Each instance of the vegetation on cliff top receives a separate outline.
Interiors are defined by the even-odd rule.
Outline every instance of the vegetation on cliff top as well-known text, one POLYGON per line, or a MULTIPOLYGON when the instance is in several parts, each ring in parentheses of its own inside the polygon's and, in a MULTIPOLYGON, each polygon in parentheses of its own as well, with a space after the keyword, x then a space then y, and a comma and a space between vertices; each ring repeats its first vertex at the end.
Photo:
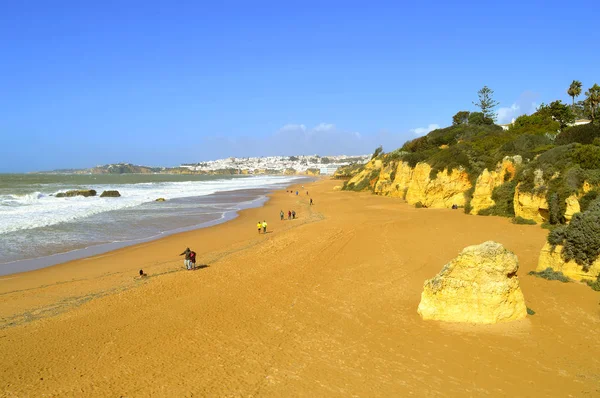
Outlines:
MULTIPOLYGON (((523 162, 517 165, 516 174, 505 174, 505 182, 493 189, 492 195, 495 205, 479 211, 479 215, 498 215, 512 218, 514 223, 529 224, 536 222, 520 217, 515 217, 515 192, 530 193, 538 196, 544 196, 548 204, 547 225, 552 229, 548 237, 550 244, 563 246, 562 255, 565 261, 574 260, 586 271, 600 254, 600 86, 595 84, 585 92, 586 100, 575 103, 575 98, 581 94, 581 82, 573 81, 567 93, 574 99, 572 105, 564 104, 559 100, 540 105, 534 114, 520 116, 509 125, 499 126, 494 124, 495 116, 493 109, 498 103, 492 99, 493 91, 486 87, 478 92, 479 100, 474 103, 482 112, 459 111, 453 117, 451 126, 434 130, 426 135, 407 142, 400 148, 385 154, 380 146, 372 155, 369 172, 361 173, 361 179, 344 184, 344 190, 374 190, 381 175, 389 173, 385 178, 393 181, 399 162, 405 162, 413 168, 421 161, 431 166, 430 178, 434 179, 445 170, 449 173, 455 168, 468 173, 472 188, 464 192, 465 198, 465 212, 469 213, 472 208, 470 204, 477 179, 485 169, 495 170, 501 161, 508 156, 520 156, 523 162), (574 193, 579 200, 581 212, 573 215, 570 224, 565 225, 566 200, 574 193), (590 123, 577 125, 575 121, 583 117, 590 119, 590 123), (374 166, 379 159, 383 167, 374 166)), ((354 166, 343 171, 349 178, 365 171, 365 166, 354 166)), ((415 207, 424 206, 419 201, 415 207)))

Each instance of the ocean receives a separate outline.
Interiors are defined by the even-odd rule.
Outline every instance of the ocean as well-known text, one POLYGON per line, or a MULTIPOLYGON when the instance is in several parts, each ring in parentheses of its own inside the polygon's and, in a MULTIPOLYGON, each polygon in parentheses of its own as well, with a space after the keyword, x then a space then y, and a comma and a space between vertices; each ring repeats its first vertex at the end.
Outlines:
POLYGON ((75 259, 97 254, 132 244, 154 239, 174 233, 213 225, 234 218, 239 210, 262 205, 266 200, 266 194, 307 178, 295 176, 217 176, 149 174, 91 175, 0 174, 0 275, 36 269, 75 259), (95 189, 98 196, 57 198, 56 193, 74 189, 95 189), (122 197, 99 197, 104 190, 118 190, 122 197), (156 202, 156 198, 165 198, 166 202, 156 202))

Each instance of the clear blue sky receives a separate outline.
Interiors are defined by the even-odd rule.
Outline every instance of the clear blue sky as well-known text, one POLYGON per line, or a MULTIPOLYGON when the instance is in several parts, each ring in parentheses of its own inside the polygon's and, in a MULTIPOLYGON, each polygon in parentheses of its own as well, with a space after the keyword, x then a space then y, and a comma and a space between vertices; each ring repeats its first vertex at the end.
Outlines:
POLYGON ((435 125, 447 126, 458 109, 472 110, 477 90, 488 84, 501 104, 503 120, 531 110, 533 105, 558 99, 571 102, 565 91, 573 78, 582 81, 585 89, 600 81, 600 57, 597 21, 600 10, 599 1, 571 2, 468 2, 452 4, 445 1, 414 2, 286 1, 26 1, 3 1, 0 7, 0 173, 85 167, 122 161, 148 165, 170 165, 234 156, 371 153, 379 143, 389 152, 435 125))

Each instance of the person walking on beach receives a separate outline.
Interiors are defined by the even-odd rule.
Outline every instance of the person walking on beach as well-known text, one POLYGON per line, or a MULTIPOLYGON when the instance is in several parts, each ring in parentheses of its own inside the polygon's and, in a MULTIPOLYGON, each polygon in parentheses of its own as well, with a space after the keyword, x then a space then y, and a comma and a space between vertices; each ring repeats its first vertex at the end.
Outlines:
POLYGON ((190 254, 189 265, 189 269, 195 269, 196 265, 196 253, 193 251, 191 251, 190 254))
POLYGON ((267 227, 267 223, 265 219, 262 224, 263 232, 265 235, 266 233, 267 227))
POLYGON ((295 210, 292 210, 292 219, 295 219, 296 214, 295 210))
POLYGON ((258 233, 260 234, 262 226, 262 224, 259 220, 257 223, 258 233))
POLYGON ((291 220, 291 216, 292 214, 290 210, 288 210, 288 220, 291 220))
POLYGON ((280 220, 282 220, 283 222, 284 217, 284 213, 282 209, 280 212, 280 220))
POLYGON ((184 252, 179 255, 185 255, 184 262, 185 267, 189 270, 190 268, 191 263, 190 260, 192 251, 191 251, 189 247, 184 251, 184 252))
POLYGON ((310 205, 313 205, 313 200, 314 199, 310 198, 310 205))

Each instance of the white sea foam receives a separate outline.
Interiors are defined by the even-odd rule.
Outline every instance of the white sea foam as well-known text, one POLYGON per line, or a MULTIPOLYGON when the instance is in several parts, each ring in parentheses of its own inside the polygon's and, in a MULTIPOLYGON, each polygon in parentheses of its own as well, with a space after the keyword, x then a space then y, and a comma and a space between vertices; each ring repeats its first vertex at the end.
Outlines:
POLYGON ((46 193, 36 192, 25 195, 0 195, 0 234, 54 225, 60 223, 77 221, 95 214, 138 206, 155 200, 160 197, 168 199, 202 196, 218 192, 246 189, 263 188, 292 181, 294 177, 259 176, 255 177, 200 181, 102 185, 89 185, 85 188, 94 189, 100 194, 103 190, 119 190, 121 198, 80 197, 58 198, 46 193))

